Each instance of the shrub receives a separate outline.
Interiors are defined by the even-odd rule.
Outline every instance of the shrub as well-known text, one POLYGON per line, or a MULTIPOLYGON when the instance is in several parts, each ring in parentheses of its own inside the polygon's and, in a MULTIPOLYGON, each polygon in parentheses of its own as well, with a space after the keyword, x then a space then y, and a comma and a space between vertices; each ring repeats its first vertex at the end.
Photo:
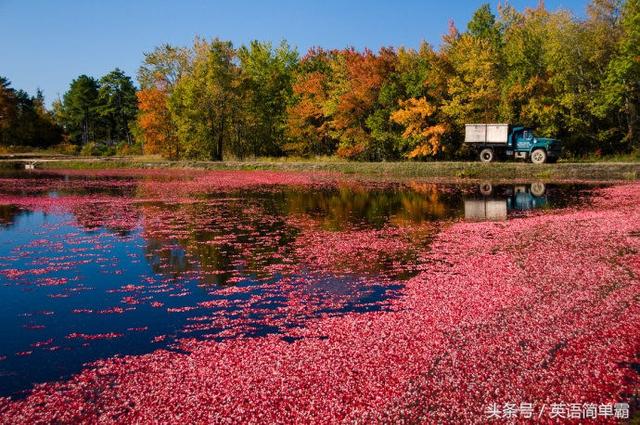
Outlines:
POLYGON ((116 155, 123 156, 138 155, 142 155, 143 151, 142 144, 138 143, 131 144, 126 142, 121 142, 116 146, 115 151, 116 155))
POLYGON ((115 148, 101 143, 92 142, 88 142, 83 146, 80 151, 80 155, 87 156, 111 156, 115 154, 115 148))

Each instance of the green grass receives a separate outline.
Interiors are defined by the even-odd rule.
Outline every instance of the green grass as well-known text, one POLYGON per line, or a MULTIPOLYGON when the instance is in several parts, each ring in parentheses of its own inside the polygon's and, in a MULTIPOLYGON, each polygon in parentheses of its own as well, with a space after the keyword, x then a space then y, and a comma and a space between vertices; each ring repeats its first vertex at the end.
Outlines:
POLYGON ((604 156, 598 155, 593 154, 579 157, 571 158, 570 161, 573 162, 636 162, 640 161, 640 150, 635 150, 628 153, 612 154, 604 156))
MULTIPOLYGON (((353 162, 329 158, 324 158, 312 160, 296 159, 279 160, 271 158, 246 161, 227 161, 223 162, 203 161, 169 161, 156 157, 133 156, 131 157, 86 158, 78 157, 50 157, 37 164, 37 168, 52 169, 104 169, 127 168, 189 168, 213 170, 266 170, 336 172, 352 175, 374 176, 386 178, 409 178, 487 180, 539 180, 543 181, 574 180, 608 181, 621 180, 636 180, 640 178, 640 162, 585 162, 536 165, 522 162, 502 162, 487 164, 476 162, 353 162)), ((0 163, 0 167, 22 167, 22 162, 4 158, 0 163)))

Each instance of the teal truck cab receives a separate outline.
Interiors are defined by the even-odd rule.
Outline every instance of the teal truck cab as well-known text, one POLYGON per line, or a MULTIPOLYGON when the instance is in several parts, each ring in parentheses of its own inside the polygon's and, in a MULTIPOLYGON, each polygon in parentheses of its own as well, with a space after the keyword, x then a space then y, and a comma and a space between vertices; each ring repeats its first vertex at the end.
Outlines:
POLYGON ((557 161, 561 151, 561 145, 560 141, 548 138, 539 137, 534 134, 531 128, 506 124, 465 124, 465 143, 473 147, 478 154, 480 161, 485 162, 491 162, 503 158, 518 158, 528 160, 537 164, 557 161))

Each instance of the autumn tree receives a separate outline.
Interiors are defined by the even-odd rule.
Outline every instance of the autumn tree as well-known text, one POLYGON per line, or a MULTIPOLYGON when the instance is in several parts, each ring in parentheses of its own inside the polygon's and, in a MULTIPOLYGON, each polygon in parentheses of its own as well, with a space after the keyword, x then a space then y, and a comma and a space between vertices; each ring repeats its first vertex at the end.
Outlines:
POLYGON ((413 159, 424 159, 435 156, 452 155, 457 149, 456 137, 451 137, 450 127, 447 123, 449 118, 443 113, 442 107, 448 95, 448 79, 452 71, 445 59, 427 43, 423 42, 418 51, 407 49, 399 49, 397 53, 398 60, 395 71, 387 80, 381 92, 381 99, 387 98, 394 103, 390 108, 389 120, 400 129, 390 127, 386 137, 394 141, 399 155, 413 159))
MULTIPOLYGON (((275 47, 269 43, 254 41, 236 50, 230 42, 197 40, 191 49, 164 45, 147 54, 140 68, 136 136, 144 143, 144 151, 174 158, 221 159, 228 156, 333 155, 356 160, 451 158, 464 155, 463 125, 470 122, 507 122, 535 127, 539 134, 561 138, 569 152, 579 155, 597 150, 606 153, 623 151, 639 144, 638 0, 591 0, 584 19, 564 10, 548 11, 542 2, 536 7, 519 11, 507 4, 499 6, 497 18, 487 3, 478 8, 462 33, 452 23, 438 51, 424 42, 417 50, 406 48, 324 50, 314 47, 302 58, 285 43, 275 47)), ((69 131, 70 139, 79 141, 129 138, 123 119, 118 120, 115 84, 84 76, 75 81, 55 113, 69 131)), ((0 110, 4 117, 12 116, 16 93, 2 87, 0 110)), ((6 128, 6 117, 0 126, 6 128)))
POLYGON ((163 44, 152 51, 144 54, 144 60, 138 71, 137 77, 141 88, 146 89, 153 87, 157 87, 159 83, 170 91, 176 84, 180 78, 190 67, 192 59, 192 53, 188 48, 172 46, 168 44, 163 44))
POLYGON ((181 154, 177 128, 169 109, 169 100, 175 86, 183 74, 189 69, 191 61, 191 53, 188 49, 165 44, 148 53, 145 53, 145 59, 138 71, 138 80, 141 87, 137 94, 139 105, 136 129, 143 146, 143 153, 148 154, 160 154, 168 158, 179 159, 181 154))
POLYGON ((237 80, 238 68, 234 62, 235 52, 232 43, 216 39, 210 42, 198 39, 194 44, 194 58, 190 69, 177 82, 169 101, 169 108, 177 129, 181 150, 187 158, 222 160, 226 142, 231 143, 232 139, 236 140, 238 135, 233 133, 231 124, 237 107, 237 80))
POLYGON ((283 149, 286 153, 303 156, 316 155, 332 155, 335 151, 337 141, 330 133, 330 118, 327 112, 327 107, 329 103, 329 87, 333 77, 331 64, 335 57, 335 52, 329 52, 318 48, 311 49, 301 60, 297 70, 294 74, 292 85, 292 99, 286 111, 286 139, 283 149))
POLYGON ((162 81, 158 81, 156 86, 139 90, 136 94, 139 104, 139 111, 137 119, 137 123, 143 143, 143 152, 146 154, 160 154, 165 157, 177 160, 180 156, 180 147, 178 141, 176 128, 172 120, 168 105, 168 91, 162 81))
POLYGON ((434 122, 433 117, 436 111, 435 107, 427 102, 425 97, 417 98, 412 98, 400 102, 400 108, 391 115, 391 119, 405 128, 402 137, 406 140, 409 147, 407 157, 412 158, 434 156, 444 149, 442 143, 442 139, 447 130, 446 124, 434 122))
POLYGON ((338 142, 337 154, 343 158, 377 160, 383 159, 387 146, 382 143, 377 143, 371 132, 370 118, 377 108, 380 91, 386 78, 393 70, 395 59, 395 52, 391 49, 382 49, 377 55, 369 50, 359 52, 353 49, 340 51, 332 65, 334 76, 330 89, 330 100, 327 106, 327 114, 331 116, 330 133, 338 142))

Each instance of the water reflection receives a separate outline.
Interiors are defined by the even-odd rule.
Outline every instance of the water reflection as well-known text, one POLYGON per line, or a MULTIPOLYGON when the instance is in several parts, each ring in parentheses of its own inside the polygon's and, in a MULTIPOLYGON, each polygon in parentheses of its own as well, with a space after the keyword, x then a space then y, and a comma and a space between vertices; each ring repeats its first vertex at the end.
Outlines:
POLYGON ((473 221, 500 221, 507 220, 510 214, 532 210, 564 207, 582 200, 586 189, 581 185, 549 186, 541 182, 536 182, 529 184, 501 185, 496 187, 490 183, 482 183, 475 194, 464 199, 464 218, 473 221))
POLYGON ((278 195, 276 201, 280 206, 280 211, 286 215, 304 214, 314 218, 326 229, 339 230, 360 225, 379 228, 389 223, 397 225, 410 224, 454 218, 460 216, 460 188, 438 184, 413 182, 406 185, 393 185, 383 188, 369 188, 362 186, 345 185, 313 191, 296 189, 285 190, 278 195))
POLYGON ((14 224, 15 219, 19 215, 28 213, 29 212, 14 205, 0 205, 0 228, 4 227, 8 227, 14 224))
POLYGON ((285 335, 290 327, 303 326, 306 320, 323 315, 353 313, 385 308, 385 301, 397 295, 404 281, 419 267, 420 254, 438 230, 437 222, 461 219, 503 219, 519 211, 535 208, 558 208, 582 202, 590 187, 557 185, 452 185, 421 182, 372 184, 344 182, 317 187, 289 186, 226 190, 199 194, 183 199, 150 199, 153 178, 77 176, 31 174, 0 180, 0 199, 22 199, 23 205, 5 203, 0 208, 0 396, 29 388, 33 383, 56 379, 78 371, 84 363, 118 354, 135 354, 170 347, 181 338, 224 338, 275 333, 285 335))

